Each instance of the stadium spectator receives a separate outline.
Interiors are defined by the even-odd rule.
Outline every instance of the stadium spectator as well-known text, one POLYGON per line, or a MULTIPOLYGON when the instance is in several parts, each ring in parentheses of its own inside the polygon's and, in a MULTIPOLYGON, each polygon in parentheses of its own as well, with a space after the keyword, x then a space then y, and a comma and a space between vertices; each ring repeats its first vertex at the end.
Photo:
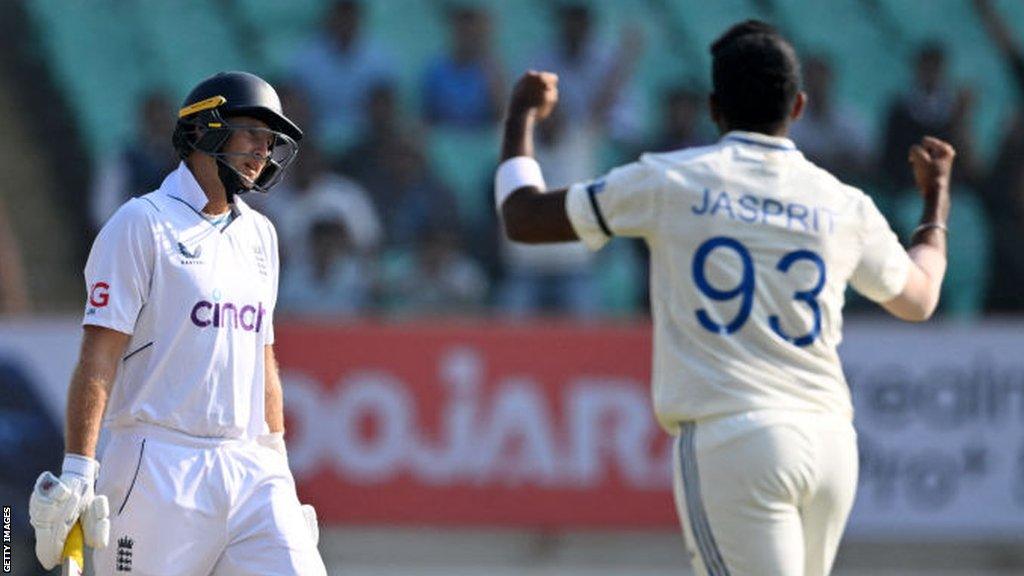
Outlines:
POLYGON ((387 155, 405 146, 411 146, 413 140, 419 137, 417 129, 406 122, 401 113, 396 86, 390 82, 382 82, 370 87, 362 103, 365 122, 360 132, 352 144, 341 157, 338 163, 338 171, 352 177, 371 190, 383 186, 390 177, 385 170, 387 155))
POLYGON ((906 150, 927 134, 951 143, 958 152, 958 172, 953 176, 961 182, 974 182, 976 173, 972 143, 969 130, 972 99, 971 91, 965 87, 958 89, 951 85, 946 75, 946 50, 940 42, 928 42, 921 46, 915 57, 914 83, 909 91, 894 98, 889 107, 882 150, 882 173, 893 194, 911 189, 913 182, 906 168, 906 150))
POLYGON ((661 131, 656 137, 652 146, 645 148, 654 151, 669 151, 714 143, 714 138, 704 121, 705 99, 701 94, 686 86, 673 86, 665 91, 662 96, 662 112, 661 131))
POLYGON ((402 118, 395 86, 387 81, 373 86, 364 102, 368 121, 360 137, 342 158, 339 164, 341 172, 350 175, 367 189, 383 223, 383 243, 385 247, 400 245, 411 246, 433 222, 449 221, 456 212, 455 198, 431 170, 422 147, 420 131, 402 118))
POLYGON ((896 227, 909 231, 913 226, 915 210, 919 210, 921 204, 911 192, 912 184, 907 173, 905 154, 898 153, 923 136, 930 135, 950 141, 958 151, 958 163, 960 167, 951 190, 958 208, 949 224, 959 232, 950 238, 948 252, 949 270, 943 292, 948 295, 939 308, 940 314, 971 318, 981 312, 990 276, 987 269, 991 244, 990 224, 976 190, 981 181, 970 132, 973 97, 969 87, 956 88, 947 78, 947 60, 944 46, 936 42, 928 42, 921 46, 916 56, 914 84, 910 91, 896 98, 890 107, 882 159, 882 172, 890 194, 878 203, 890 217, 896 227))
POLYGON ((1020 255, 1020 247, 1024 245, 1024 155, 1024 51, 1005 22, 989 0, 975 0, 974 5, 989 35, 998 48, 1017 90, 1017 102, 1011 119, 1008 123, 993 165, 981 188, 981 196, 993 225, 992 283, 987 299, 987 307, 995 312, 1024 311, 1024 259, 1020 255))
POLYGON ((166 135, 173 131, 176 106, 163 91, 151 91, 140 100, 136 113, 138 134, 120 149, 101 160, 95 176, 89 202, 90 229, 97 232, 117 208, 130 198, 147 193, 159 187, 165 176, 177 166, 179 159, 166 135))
POLYGON ((459 230, 455 198, 435 175, 427 163, 421 144, 417 141, 410 139, 391 142, 389 146, 381 150, 376 162, 374 172, 369 174, 365 182, 383 223, 384 234, 383 241, 384 247, 413 247, 431 226, 443 224, 459 230))
POLYGON ((4 205, 0 202, 0 314, 19 314, 27 312, 29 308, 28 290, 18 243, 11 226, 4 205))
POLYGON ((387 292, 387 307, 390 313, 405 316, 419 316, 437 314, 464 314, 482 310, 488 290, 488 280, 480 266, 461 250, 458 233, 446 224, 435 224, 424 231, 422 238, 413 249, 399 254, 388 262, 383 283, 387 292))
POLYGON ((316 217, 307 228, 309 251, 308 258, 293 262, 284 273, 281 283, 279 305, 282 312, 309 315, 353 316, 365 312, 371 307, 374 295, 375 277, 373 258, 359 247, 354 240, 347 223, 353 220, 340 214, 325 214, 316 217))
MULTIPOLYGON (((498 295, 498 305, 503 312, 512 316, 520 316, 544 313, 567 313, 578 318, 591 318, 600 311, 600 291, 594 269, 594 256, 581 242, 541 245, 517 243, 503 237, 501 241, 505 273, 498 295)), ((599 170, 595 141, 599 138, 593 122, 584 122, 576 126, 569 121, 568 114, 558 111, 537 127, 536 157, 553 185, 562 186, 582 179, 599 170)))
MULTIPOLYGON (((872 154, 871 145, 872 139, 868 131, 869 123, 853 109, 836 100, 833 89, 833 71, 829 62, 819 55, 807 59, 803 68, 804 89, 808 92, 808 103, 802 117, 793 124, 790 135, 801 151, 813 162, 834 174, 843 181, 864 182, 870 173, 872 154)), ((905 175, 905 167, 901 165, 900 176, 905 175)))
POLYGON ((457 6, 449 9, 447 16, 450 33, 450 52, 434 60, 428 67, 421 86, 422 112, 424 119, 428 124, 464 128, 476 128, 488 125, 496 120, 504 97, 505 83, 502 72, 503 67, 494 54, 491 45, 491 28, 489 16, 485 10, 479 7, 457 6))
POLYGON ((293 266, 309 268, 313 252, 311 227, 324 216, 341 220, 349 244, 361 253, 372 253, 378 248, 382 233, 379 216, 366 190, 355 181, 330 171, 319 148, 310 141, 303 149, 287 179, 271 194, 267 195, 261 207, 277 227, 284 270, 293 266))
POLYGON ((390 58, 382 48, 362 35, 363 8, 360 2, 353 0, 338 0, 332 4, 325 19, 323 30, 298 49, 292 59, 290 69, 293 74, 293 82, 303 91, 310 103, 315 122, 320 125, 320 142, 331 152, 341 150, 360 129, 363 121, 360 111, 367 89, 394 76, 394 69, 390 58))
POLYGON ((640 94, 629 85, 642 51, 643 38, 639 28, 623 27, 621 40, 617 46, 601 43, 593 36, 593 13, 585 3, 567 3, 556 8, 559 32, 553 50, 535 57, 530 67, 552 71, 560 76, 564 90, 561 96, 564 112, 570 124, 575 125, 585 122, 593 122, 616 140, 622 142, 635 142, 640 139, 641 119, 640 94))

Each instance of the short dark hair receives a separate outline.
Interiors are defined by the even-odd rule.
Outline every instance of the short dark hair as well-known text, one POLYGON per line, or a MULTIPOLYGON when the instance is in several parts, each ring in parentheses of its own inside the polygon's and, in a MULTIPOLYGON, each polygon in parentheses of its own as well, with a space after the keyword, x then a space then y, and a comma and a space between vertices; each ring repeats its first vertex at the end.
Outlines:
POLYGON ((770 133, 776 131, 785 124, 801 85, 800 63, 792 45, 771 25, 757 20, 749 20, 733 26, 711 45, 713 98, 728 128, 770 133))

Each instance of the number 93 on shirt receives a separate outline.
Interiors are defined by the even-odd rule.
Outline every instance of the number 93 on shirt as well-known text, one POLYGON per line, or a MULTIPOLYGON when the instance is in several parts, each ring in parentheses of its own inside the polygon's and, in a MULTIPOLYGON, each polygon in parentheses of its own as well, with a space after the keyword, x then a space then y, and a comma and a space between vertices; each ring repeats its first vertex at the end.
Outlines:
POLYGON ((714 311, 699 307, 695 312, 698 322, 705 330, 722 335, 728 335, 740 330, 749 319, 755 305, 754 298, 761 274, 788 275, 796 265, 805 262, 816 270, 816 279, 810 286, 796 286, 788 296, 794 305, 805 306, 812 312, 812 324, 805 333, 791 334, 784 329, 777 311, 769 310, 768 322, 773 332, 783 339, 797 346, 803 347, 812 344, 821 332, 821 307, 817 299, 826 283, 826 266, 821 256, 811 250, 799 249, 785 253, 770 270, 759 270, 755 265, 749 249, 737 239, 725 236, 717 236, 704 241, 695 251, 691 269, 695 286, 708 299, 716 302, 739 301, 738 309, 733 317, 726 321, 714 311), (734 258, 738 258, 741 265, 741 274, 738 282, 731 286, 715 286, 709 279, 708 268, 713 258, 723 258, 725 253, 732 253, 734 258))

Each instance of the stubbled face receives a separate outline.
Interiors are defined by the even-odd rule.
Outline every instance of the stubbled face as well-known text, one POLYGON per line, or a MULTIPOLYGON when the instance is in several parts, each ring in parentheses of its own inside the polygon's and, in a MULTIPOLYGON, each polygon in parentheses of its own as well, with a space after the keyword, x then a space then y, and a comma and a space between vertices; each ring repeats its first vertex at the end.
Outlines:
POLYGON ((223 148, 224 160, 242 176, 244 184, 248 187, 252 186, 269 160, 275 139, 274 134, 265 123, 255 118, 241 116, 228 119, 227 123, 233 128, 231 136, 223 148))

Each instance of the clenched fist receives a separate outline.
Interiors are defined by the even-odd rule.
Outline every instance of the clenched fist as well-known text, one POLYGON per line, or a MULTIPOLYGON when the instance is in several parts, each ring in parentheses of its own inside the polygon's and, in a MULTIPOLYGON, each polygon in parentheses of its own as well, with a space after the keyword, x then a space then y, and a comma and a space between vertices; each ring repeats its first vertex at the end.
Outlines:
POLYGON ((516 83, 513 89, 509 109, 511 115, 533 112, 537 120, 542 120, 548 117, 558 102, 558 78, 556 74, 548 72, 527 71, 516 83))
POLYGON ((926 195, 935 193, 941 190, 948 190, 952 168, 952 164, 956 154, 955 150, 950 144, 933 137, 925 136, 920 143, 911 147, 909 153, 909 160, 912 166, 916 183, 919 189, 926 195))

